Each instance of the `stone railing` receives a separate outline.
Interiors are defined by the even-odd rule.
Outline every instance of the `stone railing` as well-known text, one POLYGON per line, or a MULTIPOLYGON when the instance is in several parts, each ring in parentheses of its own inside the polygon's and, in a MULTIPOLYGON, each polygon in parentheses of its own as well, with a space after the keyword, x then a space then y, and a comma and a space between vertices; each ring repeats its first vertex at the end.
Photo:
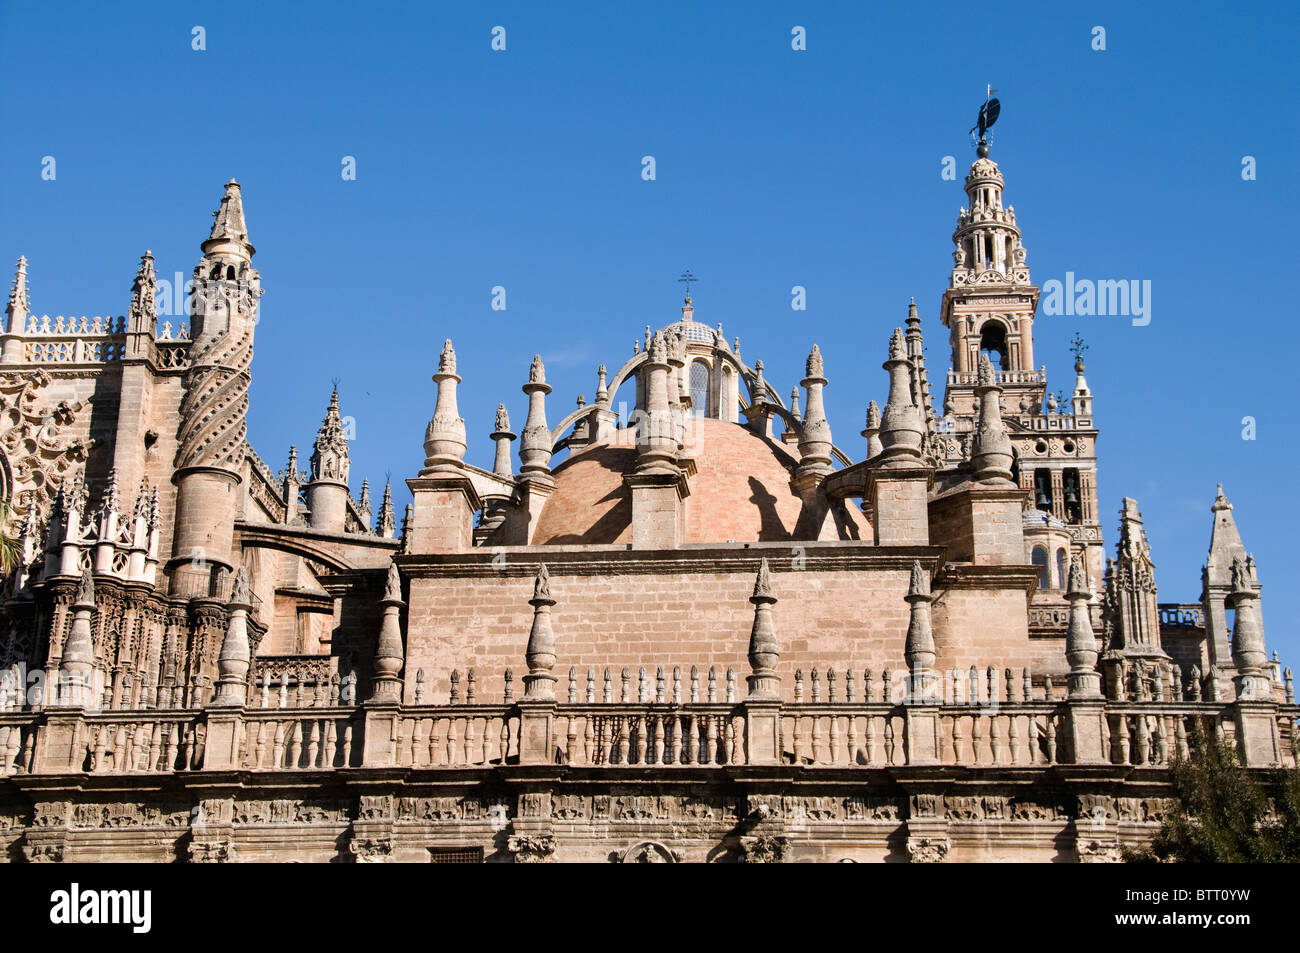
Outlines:
POLYGON ((346 706, 354 702, 353 679, 343 680, 332 669, 331 656, 285 655, 255 656, 251 661, 248 684, 247 704, 255 708, 298 708, 346 706))
POLYGON ((904 767, 1030 768, 1061 764, 1163 767, 1188 755, 1197 738, 1215 736, 1237 745, 1244 718, 1254 726, 1248 761, 1256 766, 1296 767, 1295 728, 1300 706, 1275 702, 1125 701, 1059 698, 1050 677, 1037 690, 1027 670, 989 668, 932 672, 926 691, 913 694, 910 678, 866 677, 832 695, 832 678, 796 682, 796 701, 754 696, 732 701, 725 688, 701 688, 697 677, 676 688, 671 677, 638 679, 572 679, 559 698, 436 705, 375 702, 352 706, 308 693, 285 693, 283 706, 87 713, 75 708, 0 713, 0 775, 125 774, 213 771, 325 771, 349 767, 424 769, 482 769, 531 764, 603 769, 783 765, 809 769, 888 769, 904 767), (1082 738, 1091 731, 1093 755, 1078 758, 1072 739, 1082 738))
MULTIPOLYGON (((1044 369, 1011 371, 1001 370, 994 370, 995 382, 1000 385, 1013 384, 1046 384, 1046 374, 1044 369)), ((948 375, 948 385, 978 385, 978 372, 960 372, 949 368, 948 375)))

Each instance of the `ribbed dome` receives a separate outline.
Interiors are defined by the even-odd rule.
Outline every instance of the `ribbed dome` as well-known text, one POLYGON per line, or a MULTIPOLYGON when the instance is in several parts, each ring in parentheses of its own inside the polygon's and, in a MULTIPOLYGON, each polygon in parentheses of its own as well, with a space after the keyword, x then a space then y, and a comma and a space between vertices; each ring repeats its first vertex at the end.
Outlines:
MULTIPOLYGON (((711 419, 695 420, 697 473, 689 479, 690 495, 686 502, 686 543, 701 543, 814 540, 819 528, 790 485, 798 461, 779 444, 758 436, 740 425, 711 419)), ((540 544, 605 544, 631 542, 631 498, 622 477, 635 468, 636 452, 633 446, 599 443, 580 451, 555 469, 555 490, 542 511, 533 542, 540 544)), ((846 529, 832 538, 871 538, 870 530, 857 507, 847 506, 839 518, 825 521, 832 527, 842 522, 846 529)), ((621 431, 620 440, 628 440, 628 434, 621 431)))

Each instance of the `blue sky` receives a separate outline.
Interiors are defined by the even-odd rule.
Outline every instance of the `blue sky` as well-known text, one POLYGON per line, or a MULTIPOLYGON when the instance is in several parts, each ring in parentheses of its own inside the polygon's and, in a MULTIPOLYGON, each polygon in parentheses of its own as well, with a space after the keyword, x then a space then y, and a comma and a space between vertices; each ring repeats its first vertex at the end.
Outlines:
POLYGON ((404 480, 419 468, 442 338, 455 339, 472 461, 490 467, 493 412, 502 399, 521 428, 528 363, 540 351, 547 363, 552 424, 594 389, 596 365, 620 366, 643 327, 677 319, 682 269, 697 272, 696 319, 723 324, 787 391, 815 340, 826 358, 826 406, 838 444, 859 457, 864 405, 885 398, 887 337, 916 296, 937 381, 948 358, 938 314, 965 169, 973 157, 967 134, 987 82, 999 88, 1004 110, 993 142, 1038 283, 1065 276, 1151 280, 1152 323, 1136 328, 1124 317, 1039 317, 1035 351, 1055 390, 1072 386, 1068 339, 1083 334, 1101 439, 1100 493, 1110 545, 1122 495, 1136 496, 1146 517, 1163 601, 1196 600, 1216 482, 1222 480, 1260 570, 1269 643, 1295 658, 1300 611, 1281 597, 1297 583, 1290 545, 1300 527, 1288 494, 1300 455, 1284 427, 1293 360, 1298 74, 1291 48, 1300 16, 1292 6, 1002 3, 977 20, 970 4, 442 4, 222 7, 205 4, 4 4, 0 8, 6 137, 0 153, 0 262, 28 256, 33 307, 40 314, 123 314, 139 253, 151 247, 162 275, 191 271, 227 177, 239 178, 266 293, 257 334, 250 439, 273 469, 283 466, 289 443, 309 446, 337 377, 344 413, 356 417, 353 481, 404 480), (791 286, 807 287, 807 312, 790 310, 791 286), (958 182, 940 178, 945 155, 958 157, 958 182), (507 288, 507 311, 490 310, 492 286, 507 288), (807 28, 807 51, 790 49, 794 25, 807 28), (495 25, 506 27, 507 51, 490 50, 495 25), (643 155, 656 157, 656 181, 640 178, 643 155), (342 156, 356 157, 356 181, 341 179, 342 156), (206 51, 191 50, 193 26, 206 28, 206 51), (1257 180, 1242 181, 1242 158, 1255 156, 1257 180), (57 159, 56 181, 40 178, 45 155, 57 159), (1106 28, 1106 51, 1092 50, 1092 28, 1106 28), (1257 439, 1242 440, 1244 416, 1256 418, 1257 439))

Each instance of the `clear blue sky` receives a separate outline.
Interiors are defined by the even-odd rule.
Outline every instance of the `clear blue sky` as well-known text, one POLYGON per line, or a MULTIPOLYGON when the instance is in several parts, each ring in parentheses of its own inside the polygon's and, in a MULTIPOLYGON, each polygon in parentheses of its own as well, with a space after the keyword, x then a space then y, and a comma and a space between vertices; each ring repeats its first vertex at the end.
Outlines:
POLYGON ((1292 542, 1300 529, 1290 492, 1300 458, 1284 409, 1295 356, 1297 97, 1297 11, 1292 5, 1045 3, 955 4, 412 4, 217 5, 213 4, 0 3, 5 144, 0 151, 0 262, 27 255, 37 313, 123 314, 139 253, 151 247, 162 275, 191 271, 226 178, 239 178, 266 293, 256 342, 250 440, 274 469, 283 466, 289 443, 309 446, 337 377, 345 413, 357 418, 352 489, 391 471, 398 485, 419 468, 442 338, 455 339, 472 461, 490 467, 493 411, 502 399, 521 428, 529 358, 541 351, 552 383, 551 423, 593 392, 597 364, 621 365, 642 327, 677 319, 682 269, 698 272, 696 319, 723 325, 787 392, 814 340, 826 355, 827 409, 838 444, 859 456, 865 402, 884 399, 886 339, 917 297, 937 380, 948 360, 939 313, 961 183, 940 178, 942 157, 957 156, 961 178, 973 155, 967 134, 987 82, 999 88, 1004 111, 993 139, 1038 283, 1065 276, 1150 279, 1153 298, 1149 327, 1115 317, 1039 317, 1035 347, 1055 390, 1072 386, 1068 339, 1082 333, 1102 432, 1100 486, 1108 543, 1113 544, 1121 495, 1136 496, 1147 519, 1162 601, 1196 600, 1216 481, 1223 481, 1260 571, 1269 644, 1300 663, 1292 542), (507 287, 508 311, 489 310, 492 286, 507 287), (807 287, 808 311, 791 311, 790 288, 807 287), (791 51, 792 26, 807 28, 807 51, 791 51), (490 50, 493 26, 506 27, 507 52, 490 50), (657 180, 641 180, 641 156, 656 157, 657 180), (357 180, 340 178, 342 156, 356 156, 357 180), (1257 158, 1258 180, 1241 180, 1244 155, 1257 158), (191 50, 192 26, 206 27, 206 51, 191 50), (57 180, 41 181, 41 160, 56 157, 57 180), (1257 440, 1240 439, 1245 415, 1257 419, 1257 440), (1106 28, 1106 51, 1091 49, 1095 25, 1106 28))

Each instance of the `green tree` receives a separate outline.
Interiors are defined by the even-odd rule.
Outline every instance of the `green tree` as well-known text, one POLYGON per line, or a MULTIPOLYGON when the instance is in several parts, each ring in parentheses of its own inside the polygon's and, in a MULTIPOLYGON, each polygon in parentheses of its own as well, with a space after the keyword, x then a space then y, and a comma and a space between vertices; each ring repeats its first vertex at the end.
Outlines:
POLYGON ((1209 740, 1199 735, 1190 758, 1174 762, 1169 773, 1180 804, 1166 819, 1147 850, 1125 851, 1125 859, 1131 862, 1233 863, 1246 862, 1300 862, 1300 770, 1273 772, 1252 771, 1243 767, 1232 747, 1217 739, 1209 740))

